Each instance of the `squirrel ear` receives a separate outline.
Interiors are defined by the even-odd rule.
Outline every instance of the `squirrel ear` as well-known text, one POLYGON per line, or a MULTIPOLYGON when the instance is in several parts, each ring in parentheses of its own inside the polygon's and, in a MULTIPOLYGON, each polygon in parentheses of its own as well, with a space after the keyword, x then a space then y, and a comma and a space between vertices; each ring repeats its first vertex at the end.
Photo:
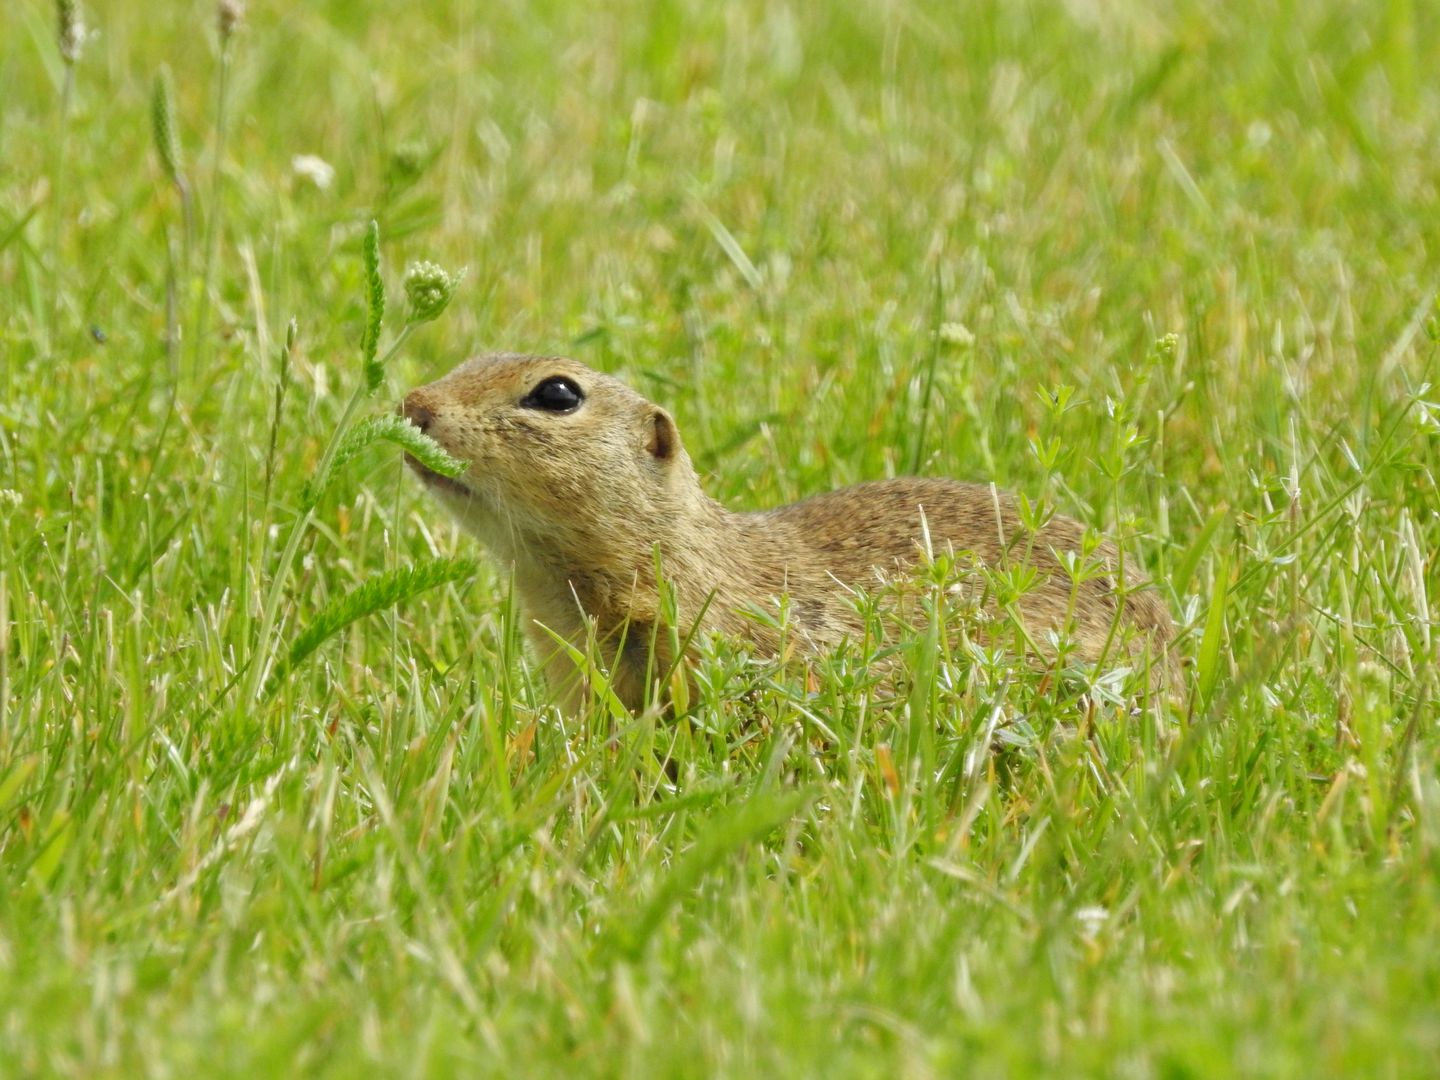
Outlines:
POLYGON ((676 455, 680 447, 680 439, 678 430, 669 414, 659 407, 655 407, 651 412, 648 423, 649 429, 646 449, 657 460, 668 461, 676 455))

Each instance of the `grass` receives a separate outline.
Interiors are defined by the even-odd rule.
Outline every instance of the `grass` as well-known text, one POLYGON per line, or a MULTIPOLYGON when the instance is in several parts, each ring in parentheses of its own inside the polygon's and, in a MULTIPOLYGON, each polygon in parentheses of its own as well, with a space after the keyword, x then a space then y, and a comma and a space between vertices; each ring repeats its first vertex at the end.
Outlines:
POLYGON ((696 5, 254 4, 230 47, 219 130, 220 48, 209 4, 163 20, 138 2, 86 6, 91 38, 70 75, 57 50, 52 5, 18 0, 0 33, 0 490, 0 1059, 9 1075, 382 1074, 1421 1076, 1440 1055, 1440 796, 1436 616, 1440 452, 1435 295, 1440 283, 1440 99, 1423 66, 1440 46, 1440 18, 1425 4, 1072 4, 696 5), (711 642, 685 719, 554 714, 520 644, 520 613, 493 563, 363 619, 378 588, 477 554, 404 475, 394 445, 366 448, 326 484, 285 576, 281 552, 355 387, 367 317, 362 237, 379 220, 391 293, 412 258, 470 271, 449 311, 395 355, 372 413, 481 348, 563 352, 615 373, 672 409, 713 494, 757 506, 905 470, 993 480, 1127 538, 1185 624, 1192 707, 1172 717, 1128 716, 1104 671, 1050 683, 964 647, 964 624, 930 615, 893 642, 913 686, 898 700, 853 650, 815 665, 758 666, 711 642), (150 142, 161 65, 173 70, 175 134, 195 188, 190 209, 150 142), (331 633, 262 695, 250 658, 282 656, 331 633), (334 167, 328 189, 291 167, 305 153, 334 167), (281 355, 291 317, 300 330, 282 379, 281 355))

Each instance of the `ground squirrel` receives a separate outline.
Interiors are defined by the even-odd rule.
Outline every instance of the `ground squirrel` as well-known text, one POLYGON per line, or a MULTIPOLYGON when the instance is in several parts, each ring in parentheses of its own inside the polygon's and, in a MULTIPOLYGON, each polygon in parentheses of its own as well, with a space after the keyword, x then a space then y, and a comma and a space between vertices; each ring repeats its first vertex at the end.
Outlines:
POLYGON ((1021 525, 1014 497, 987 485, 940 479, 901 478, 859 484, 764 512, 732 512, 705 495, 671 416, 616 379, 569 359, 506 354, 478 357, 405 397, 403 415, 470 468, 454 480, 407 459, 433 492, 514 574, 534 647, 547 661, 547 680, 573 707, 582 693, 574 664, 544 628, 582 645, 591 619, 618 697, 633 710, 645 702, 649 677, 669 670, 671 634, 653 633, 664 612, 655 574, 657 548, 664 579, 674 588, 679 641, 693 625, 748 639, 759 655, 774 655, 781 638, 776 624, 753 613, 788 597, 788 634, 811 648, 832 647, 862 630, 852 591, 875 588, 919 564, 925 551, 963 553, 991 567, 1025 560, 1038 578, 1013 606, 1040 656, 1053 655, 1050 632, 1064 628, 1082 660, 1095 661, 1108 647, 1152 666, 1158 687, 1173 673, 1171 617, 1165 604, 1127 567, 1122 600, 1116 586, 1120 554, 1108 540, 1089 555, 1099 569, 1075 586, 1059 560, 1082 550, 1084 528, 1056 515, 1033 537, 1021 525))

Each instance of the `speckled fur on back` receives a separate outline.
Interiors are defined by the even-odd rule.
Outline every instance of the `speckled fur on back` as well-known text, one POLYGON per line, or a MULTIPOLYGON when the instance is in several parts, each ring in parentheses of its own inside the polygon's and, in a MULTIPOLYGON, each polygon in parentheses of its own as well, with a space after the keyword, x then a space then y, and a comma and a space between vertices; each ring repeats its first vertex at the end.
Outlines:
POLYGON ((590 622, 611 666, 614 688, 629 708, 646 700, 646 672, 669 668, 668 634, 652 634, 663 614, 653 566, 657 547, 665 579, 674 589, 681 637, 694 625, 751 640, 760 654, 773 654, 780 644, 777 630, 745 613, 789 597, 789 633, 811 649, 832 646, 862 630, 850 591, 906 578, 926 553, 966 553, 990 568, 1024 560, 1039 578, 1015 605, 1037 653, 1050 654, 1049 630, 1067 629, 1084 661, 1098 660, 1108 644, 1151 666, 1155 688, 1174 679, 1173 626, 1168 610, 1130 565, 1120 611, 1121 553, 1107 540, 1092 553, 1093 569, 1076 587, 1056 557, 1083 551, 1083 528, 1057 516, 1032 538, 1021 525, 1013 496, 984 485, 915 477, 865 483, 759 513, 732 513, 705 495, 670 415, 620 382, 570 359, 505 354, 473 359, 406 397, 404 414, 471 468, 457 480, 447 480, 410 461, 432 490, 496 556, 513 567, 517 589, 533 625, 528 636, 546 663, 551 686, 574 707, 583 693, 574 666, 543 627, 582 645, 590 622), (552 411, 549 397, 578 405, 552 411))

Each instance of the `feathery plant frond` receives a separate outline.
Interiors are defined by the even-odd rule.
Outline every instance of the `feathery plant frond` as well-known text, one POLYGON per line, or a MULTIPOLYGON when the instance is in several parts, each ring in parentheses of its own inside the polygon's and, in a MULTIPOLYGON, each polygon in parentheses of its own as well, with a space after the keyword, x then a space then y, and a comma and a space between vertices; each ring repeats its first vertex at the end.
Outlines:
POLYGON ((384 372, 383 362, 377 360, 378 345, 385 312, 385 292, 380 266, 379 245, 380 239, 378 222, 372 219, 367 229, 363 244, 364 269, 367 305, 367 319, 361 342, 364 376, 367 392, 374 393, 383 382, 384 372))
POLYGON ((274 693, 284 678, 323 644, 353 622, 441 585, 470 578, 476 571, 475 561, 466 559, 432 559, 373 577, 352 591, 328 604, 295 640, 286 656, 277 666, 267 684, 267 696, 274 693))
POLYGON ((404 418, 396 415, 383 415, 363 420, 346 432, 325 475, 317 475, 305 488, 301 504, 308 509, 313 508, 338 472, 366 448, 379 441, 388 441, 399 446, 433 471, 446 476, 459 476, 467 467, 466 463, 451 456, 437 443, 404 418))

